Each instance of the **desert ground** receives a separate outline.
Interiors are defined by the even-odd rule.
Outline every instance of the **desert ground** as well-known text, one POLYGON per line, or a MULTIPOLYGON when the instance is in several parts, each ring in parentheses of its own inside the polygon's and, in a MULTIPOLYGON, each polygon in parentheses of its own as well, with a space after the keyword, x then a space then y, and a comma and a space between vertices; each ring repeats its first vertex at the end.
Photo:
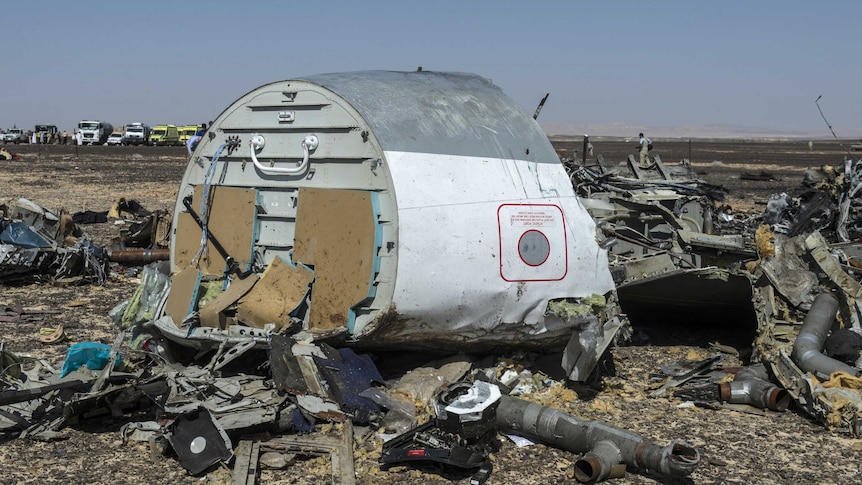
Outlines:
MULTIPOLYGON (((651 376, 663 365, 684 359, 703 358, 708 354, 707 339, 698 337, 697 321, 674 330, 642 328, 636 344, 611 349, 616 373, 605 377, 597 389, 576 389, 571 400, 559 404, 563 410, 586 419, 597 419, 640 434, 663 446, 675 438, 690 441, 705 454, 699 467, 688 479, 673 480, 635 474, 610 481, 619 484, 680 483, 737 484, 862 483, 862 441, 829 431, 809 419, 793 406, 785 413, 752 413, 681 406, 679 399, 647 397, 651 376), (650 339, 650 334, 664 332, 681 336, 678 342, 650 339)), ((118 197, 137 199, 147 210, 171 209, 186 163, 185 148, 19 145, 8 147, 21 156, 21 162, 0 162, 0 200, 24 197, 50 209, 106 211, 118 197)), ((152 454, 145 445, 120 443, 119 427, 129 419, 100 418, 67 428, 65 440, 38 442, 0 435, 0 483, 230 483, 230 470, 213 468, 203 477, 189 476, 175 458, 152 454)), ((835 141, 789 141, 655 140, 655 151, 667 164, 689 159, 700 179, 730 189, 726 203, 740 211, 759 211, 771 193, 796 191, 806 168, 841 164, 847 154, 835 141), (740 173, 762 171, 773 175, 774 180, 760 181, 739 180, 740 173)), ((106 313, 131 295, 138 282, 130 268, 115 266, 105 286, 54 287, 49 285, 0 286, 0 304, 55 311, 25 322, 0 324, 0 339, 10 351, 41 356, 59 367, 69 344, 82 341, 112 342, 117 331, 106 313), (38 341, 39 329, 64 324, 69 340, 49 346, 38 341)), ((494 470, 487 484, 533 484, 574 483, 571 472, 576 455, 543 444, 520 448, 503 438, 500 450, 493 456, 494 470)), ((470 477, 430 468, 397 467, 385 472, 378 469, 375 453, 358 444, 356 456, 357 483, 369 484, 469 484, 470 477)), ((283 470, 265 470, 260 483, 330 483, 326 459, 304 459, 283 470)), ((592 139, 595 155, 601 154, 606 163, 617 164, 636 152, 635 141, 592 139)), ((99 245, 107 245, 120 229, 112 222, 82 227, 99 245)), ((582 139, 553 139, 560 154, 580 158, 582 139)), ((555 356, 533 356, 537 368, 555 356)), ((722 329, 709 329, 709 333, 721 339, 722 329)), ((741 364, 729 357, 725 365, 741 364)))

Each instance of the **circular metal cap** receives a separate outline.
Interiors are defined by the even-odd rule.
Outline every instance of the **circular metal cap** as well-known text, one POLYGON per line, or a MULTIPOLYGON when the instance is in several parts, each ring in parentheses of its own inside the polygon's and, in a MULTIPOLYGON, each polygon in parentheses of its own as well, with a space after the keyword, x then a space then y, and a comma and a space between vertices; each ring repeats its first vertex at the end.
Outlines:
POLYGON ((550 251, 550 244, 548 238, 541 232, 537 230, 528 230, 522 234, 518 244, 519 255, 526 265, 533 266, 539 266, 545 263, 549 257, 550 251))

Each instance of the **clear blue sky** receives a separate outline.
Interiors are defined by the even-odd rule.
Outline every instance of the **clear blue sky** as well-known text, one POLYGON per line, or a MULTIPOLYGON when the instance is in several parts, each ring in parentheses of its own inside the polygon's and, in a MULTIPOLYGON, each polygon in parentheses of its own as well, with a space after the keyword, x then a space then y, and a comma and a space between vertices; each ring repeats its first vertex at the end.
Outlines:
POLYGON ((486 1, 251 1, 243 2, 176 0, 64 2, 45 0, 4 2, 0 12, 3 57, 0 81, 0 128, 51 123, 70 130, 80 119, 103 119, 117 126, 134 121, 183 124, 209 121, 240 96, 262 84, 317 73, 377 69, 475 72, 491 79, 531 113, 545 92, 552 93, 538 120, 544 124, 623 124, 649 127, 731 125, 829 134, 813 100, 822 93, 820 105, 840 137, 861 138, 862 130, 862 1, 766 1, 762 2, 486 1))

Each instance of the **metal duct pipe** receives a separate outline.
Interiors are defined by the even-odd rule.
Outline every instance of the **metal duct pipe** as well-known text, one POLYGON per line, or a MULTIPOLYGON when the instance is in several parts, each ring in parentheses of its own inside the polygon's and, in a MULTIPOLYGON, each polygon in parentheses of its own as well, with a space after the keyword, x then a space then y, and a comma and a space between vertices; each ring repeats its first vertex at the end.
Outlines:
POLYGON ((791 359, 804 371, 813 373, 818 379, 828 379, 833 372, 840 371, 855 376, 859 376, 859 371, 855 368, 824 355, 822 351, 825 341, 838 310, 838 299, 830 293, 821 293, 815 299, 808 313, 805 318, 794 343, 791 359))
POLYGON ((748 404, 763 409, 769 409, 775 411, 783 411, 787 409, 791 399, 790 394, 785 390, 769 382, 765 367, 760 365, 743 368, 737 373, 733 381, 720 384, 719 393, 721 401, 737 404, 748 404))
POLYGON ((170 260, 170 249, 129 249, 131 250, 113 251, 108 251, 109 261, 132 264, 145 264, 156 261, 170 260))
POLYGON ((671 477, 681 477, 689 475, 700 462, 700 454, 697 449, 679 442, 674 442, 665 447, 655 445, 638 435, 598 421, 585 421, 558 410, 507 396, 502 396, 496 414, 497 429, 515 432, 576 453, 590 452, 575 463, 575 478, 581 482, 599 481, 609 477, 613 471, 620 472, 617 466, 620 462, 636 467, 646 469, 671 477))
POLYGON ((619 478, 625 476, 625 465, 621 463, 622 459, 619 448, 613 442, 606 440, 596 442, 593 446, 591 450, 575 463, 574 476, 580 482, 594 482, 603 480, 607 478, 619 478))

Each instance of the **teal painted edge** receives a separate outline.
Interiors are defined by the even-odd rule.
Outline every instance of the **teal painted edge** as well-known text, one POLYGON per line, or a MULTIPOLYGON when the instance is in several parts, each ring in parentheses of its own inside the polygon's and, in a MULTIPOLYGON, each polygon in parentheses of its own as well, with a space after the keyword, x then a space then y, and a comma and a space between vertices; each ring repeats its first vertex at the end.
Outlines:
POLYGON ((197 270, 197 276, 194 290, 193 290, 191 299, 187 313, 187 315, 193 313, 195 309, 202 279, 203 274, 201 270, 197 270))
MULTIPOLYGON (((262 201, 260 190, 255 189, 255 200, 253 220, 253 232, 249 256, 249 261, 244 270, 247 271, 252 268, 254 261, 254 248, 256 243, 259 239, 260 223, 258 208, 262 201)), ((222 290, 225 291, 229 287, 230 279, 226 277, 222 284, 222 290)), ((223 273, 225 273, 230 269, 226 263, 223 273)))
POLYGON ((380 255, 380 251, 382 247, 382 225, 380 222, 381 212, 380 208, 379 195, 377 192, 370 192, 375 229, 374 234, 374 243, 372 267, 371 275, 369 285, 368 297, 372 297, 376 296, 376 285, 373 283, 379 274, 381 262, 380 255))
MULTIPOLYGON (((372 298, 376 296, 376 285, 373 283, 379 274, 381 262, 380 255, 380 250, 382 247, 382 225, 380 221, 381 214, 379 196, 378 192, 370 191, 370 195, 372 206, 373 220, 375 224, 372 268, 369 283, 369 287, 367 297, 372 298)), ((350 334, 354 334, 356 315, 354 307, 348 308, 348 330, 350 334)))
POLYGON ((249 250, 249 262, 245 269, 247 271, 251 269, 254 263, 254 251, 255 245, 259 239, 260 229, 260 222, 258 209, 262 203, 262 196, 259 189, 255 189, 255 197, 253 229, 253 233, 251 243, 249 250))
MULTIPOLYGON (((293 317, 297 317, 299 310, 303 308, 308 297, 311 291, 312 286, 314 282, 314 279, 312 279, 307 288, 303 296, 297 304, 288 314, 293 317)), ((294 265, 280 256, 275 256, 280 259, 286 263, 292 265, 293 268, 300 268, 305 270, 309 272, 314 276, 314 271, 309 267, 302 263, 297 264, 299 265, 294 265)))
MULTIPOLYGON (((186 316, 194 312, 197 302, 201 283, 203 274, 201 270, 197 270, 197 277, 195 282, 195 286, 190 299, 188 311, 187 310, 186 316)), ((195 325, 190 325, 187 336, 191 334, 192 330, 197 326, 195 325)))
MULTIPOLYGON (((293 260, 293 247, 291 247, 288 252, 289 256, 289 259, 282 258, 281 256, 275 256, 280 259, 290 266, 291 268, 296 269, 297 265, 296 264, 293 260)), ((303 264, 306 268, 310 270, 310 268, 309 268, 303 264)))

